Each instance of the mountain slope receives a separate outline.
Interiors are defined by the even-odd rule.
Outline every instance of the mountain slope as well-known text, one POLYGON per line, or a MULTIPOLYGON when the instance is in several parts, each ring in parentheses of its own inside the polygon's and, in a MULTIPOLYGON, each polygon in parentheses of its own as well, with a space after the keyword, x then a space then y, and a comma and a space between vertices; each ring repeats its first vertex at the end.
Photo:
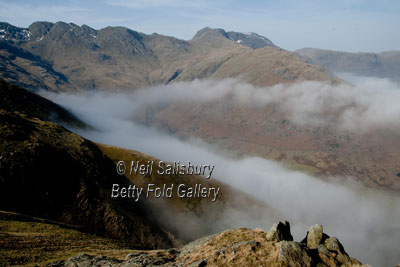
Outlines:
POLYGON ((276 104, 256 105, 252 103, 224 97, 216 100, 204 101, 172 101, 167 104, 158 105, 157 103, 145 106, 142 111, 136 114, 136 120, 144 125, 156 127, 183 138, 197 137, 240 156, 257 156, 282 162, 293 168, 309 172, 315 175, 345 177, 361 181, 370 188, 400 191, 400 171, 398 163, 400 159, 400 152, 396 145, 400 137, 397 129, 372 129, 367 132, 342 131, 333 126, 318 126, 302 125, 293 121, 283 108, 276 104))
POLYGON ((1 123, 0 127, 1 139, 0 148, 1 154, 0 185, 0 209, 12 211, 53 220, 77 226, 84 231, 119 240, 134 247, 153 248, 171 246, 172 243, 168 236, 147 219, 144 207, 137 203, 110 199, 109 189, 113 183, 128 184, 126 180, 116 174, 113 162, 109 159, 92 143, 54 123, 46 122, 20 114, 0 109, 1 123))
POLYGON ((243 44, 241 45, 247 46, 254 49, 262 48, 268 46, 277 47, 269 39, 265 37, 253 32, 249 33, 242 33, 230 31, 226 34, 230 35, 228 36, 238 43, 243 44))
POLYGON ((31 117, 37 118, 41 120, 64 124, 66 124, 72 127, 77 127, 84 128, 89 126, 84 123, 71 113, 58 105, 36 94, 14 85, 12 85, 0 79, 0 108, 9 111, 14 111, 27 114, 31 117))
POLYGON ((0 77, 11 83, 34 91, 40 89, 55 91, 76 91, 76 89, 72 86, 64 75, 55 71, 49 63, 34 55, 22 48, 0 39, 0 77))
POLYGON ((15 213, 0 211, 0 235, 1 239, 0 244, 0 265, 4 266, 27 265, 42 266, 60 260, 65 260, 79 253, 88 253, 116 257, 121 254, 123 259, 127 253, 135 251, 130 250, 119 241, 83 233, 70 226, 54 222, 15 213))
POLYGON ((35 94, 1 81, 0 97, 0 210, 12 211, 56 221, 76 226, 82 231, 120 240, 121 242, 134 247, 150 248, 167 247, 171 246, 173 242, 170 236, 155 224, 149 217, 143 204, 117 199, 112 199, 109 191, 113 183, 130 184, 127 179, 118 175, 115 171, 115 164, 101 152, 95 144, 69 131, 57 124, 49 121, 60 121, 78 127, 87 127, 67 111, 55 104, 35 94))
POLYGON ((310 63, 323 66, 332 72, 341 73, 351 73, 360 76, 369 76, 383 78, 389 78, 394 80, 400 82, 400 51, 394 51, 378 53, 352 53, 346 52, 325 50, 313 48, 303 48, 294 52, 310 63))
POLYGON ((211 77, 214 78, 222 78, 241 77, 247 82, 256 86, 268 86, 280 83, 288 83, 305 80, 326 81, 332 84, 339 83, 338 79, 331 78, 322 67, 305 63, 297 56, 292 53, 276 47, 267 47, 253 50, 252 50, 236 55, 223 64, 211 77))

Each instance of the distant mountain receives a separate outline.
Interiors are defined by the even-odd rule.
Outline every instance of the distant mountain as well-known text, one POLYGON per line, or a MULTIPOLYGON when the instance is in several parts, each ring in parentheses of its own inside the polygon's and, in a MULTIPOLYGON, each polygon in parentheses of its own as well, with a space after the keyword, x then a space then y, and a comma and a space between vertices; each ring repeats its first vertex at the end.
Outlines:
POLYGON ((219 47, 223 45, 227 46, 231 45, 233 40, 225 30, 221 29, 214 29, 207 27, 200 30, 196 33, 192 39, 192 41, 203 44, 209 46, 219 47))
POLYGON ((33 34, 28 30, 30 29, 21 28, 17 27, 5 22, 0 22, 0 39, 10 41, 14 43, 18 43, 26 41, 32 40, 31 35, 33 34))
POLYGON ((27 87, 33 90, 41 88, 58 91, 68 91, 80 89, 94 89, 125 90, 200 78, 217 78, 238 77, 256 85, 270 85, 279 82, 292 82, 298 80, 335 80, 322 68, 305 63, 292 53, 278 48, 268 39, 254 33, 247 34, 208 28, 201 29, 190 41, 180 40, 176 38, 157 34, 146 35, 123 27, 108 27, 98 30, 93 29, 86 25, 78 26, 72 23, 58 22, 54 24, 49 22, 36 22, 27 28, 19 28, 6 23, 0 23, 0 77, 12 83, 27 87))
POLYGON ((216 45, 217 43, 222 44, 228 45, 233 41, 245 46, 255 49, 262 48, 267 46, 276 47, 268 38, 261 36, 255 33, 248 33, 232 32, 234 31, 227 32, 222 29, 214 29, 206 27, 196 33, 192 40, 195 41, 204 43, 210 45, 216 45))
POLYGON ((40 41, 50 30, 54 24, 47 22, 38 22, 34 23, 27 29, 16 27, 7 23, 0 22, 0 77, 16 85, 33 90, 42 89, 56 91, 60 91, 65 90, 69 91, 76 90, 68 81, 68 80, 63 74, 56 71, 52 68, 52 64, 44 60, 40 57, 31 53, 19 45, 33 41, 40 41))
POLYGON ((0 77, 16 85, 32 90, 43 89, 53 91, 76 91, 76 88, 70 84, 67 78, 62 74, 54 70, 50 64, 38 56, 34 55, 28 51, 16 45, 0 39, 0 77))
POLYGON ((252 48, 255 49, 266 47, 266 46, 277 47, 277 46, 272 43, 269 39, 265 37, 253 32, 248 33, 244 33, 229 31, 231 32, 228 32, 229 37, 238 43, 252 48))
POLYGON ((303 48, 294 52, 310 63, 320 65, 325 67, 333 73, 349 73, 360 76, 367 76, 383 78, 389 78, 394 80, 400 82, 400 51, 392 51, 377 53, 353 53, 337 51, 325 50, 314 48, 303 48))

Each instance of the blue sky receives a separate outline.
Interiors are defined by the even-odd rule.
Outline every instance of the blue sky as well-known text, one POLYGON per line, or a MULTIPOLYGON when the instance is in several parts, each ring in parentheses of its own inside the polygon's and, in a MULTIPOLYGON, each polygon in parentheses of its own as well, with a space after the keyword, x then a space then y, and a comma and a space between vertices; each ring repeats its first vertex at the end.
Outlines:
POLYGON ((60 1, 41 0, 23 1, 18 0, 10 1, 0 0, 0 21, 5 21, 18 26, 25 27, 38 20, 74 22, 79 25, 86 24, 97 29, 107 26, 125 26, 134 30, 146 33, 157 33, 174 36, 183 39, 190 39, 200 29, 207 26, 215 28, 244 32, 255 32, 267 37, 280 47, 290 50, 309 47, 356 52, 377 52, 391 50, 400 50, 400 0, 394 0, 334 0, 311 0, 297 1, 293 0, 245 1, 223 0, 216 1, 208 0, 137 0, 133 1, 123 0, 98 0, 80 1, 76 0, 60 1))

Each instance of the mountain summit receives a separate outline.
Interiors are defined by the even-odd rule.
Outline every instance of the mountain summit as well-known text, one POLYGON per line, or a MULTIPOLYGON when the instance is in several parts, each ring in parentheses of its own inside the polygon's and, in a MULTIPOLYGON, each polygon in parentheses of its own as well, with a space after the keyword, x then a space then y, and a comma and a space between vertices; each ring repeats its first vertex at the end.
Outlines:
POLYGON ((211 45, 219 45, 235 42, 244 46, 251 47, 249 48, 256 49, 261 48, 269 46, 274 47, 278 47, 269 40, 269 39, 265 37, 252 32, 250 33, 243 33, 231 31, 229 33, 222 29, 213 29, 209 27, 206 27, 197 32, 195 36, 191 40, 211 45))
POLYGON ((261 48, 269 46, 273 47, 277 47, 276 45, 272 43, 272 41, 265 37, 253 32, 248 33, 244 33, 229 31, 231 32, 228 32, 229 37, 238 43, 239 43, 245 46, 255 49, 261 48))

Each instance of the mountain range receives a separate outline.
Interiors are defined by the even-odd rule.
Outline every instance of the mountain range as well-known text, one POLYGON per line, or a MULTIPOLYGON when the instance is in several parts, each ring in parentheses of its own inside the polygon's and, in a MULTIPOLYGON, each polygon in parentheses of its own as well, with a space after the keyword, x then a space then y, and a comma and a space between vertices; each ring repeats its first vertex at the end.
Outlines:
POLYGON ((241 33, 219 29, 205 28, 198 31, 192 39, 187 41, 154 33, 150 35, 122 27, 108 27, 96 30, 86 25, 79 26, 72 23, 59 22, 55 23, 45 22, 35 22, 27 28, 16 27, 5 22, 0 22, 0 76, 8 81, 35 90, 39 88, 57 91, 68 91, 94 89, 128 90, 179 81, 188 81, 198 78, 218 78, 238 77, 257 86, 262 86, 304 80, 329 80, 337 82, 329 73, 351 73, 355 75, 389 78, 399 82, 400 51, 376 53, 352 53, 311 48, 296 50, 294 54, 279 48, 267 38, 254 33, 241 33))
POLYGON ((203 28, 189 42, 172 37, 155 34, 148 35, 122 27, 109 27, 99 30, 95 30, 86 25, 78 26, 72 23, 58 22, 54 24, 47 22, 36 22, 25 29, 16 27, 6 23, 0 23, 0 37, 1 77, 8 81, 34 90, 38 88, 57 91, 68 91, 93 89, 128 90, 179 81, 189 81, 198 78, 224 78, 241 76, 244 80, 261 86, 282 82, 292 82, 299 79, 326 80, 333 79, 320 67, 305 63, 294 54, 276 47, 269 39, 254 33, 225 32, 221 29, 203 28))

